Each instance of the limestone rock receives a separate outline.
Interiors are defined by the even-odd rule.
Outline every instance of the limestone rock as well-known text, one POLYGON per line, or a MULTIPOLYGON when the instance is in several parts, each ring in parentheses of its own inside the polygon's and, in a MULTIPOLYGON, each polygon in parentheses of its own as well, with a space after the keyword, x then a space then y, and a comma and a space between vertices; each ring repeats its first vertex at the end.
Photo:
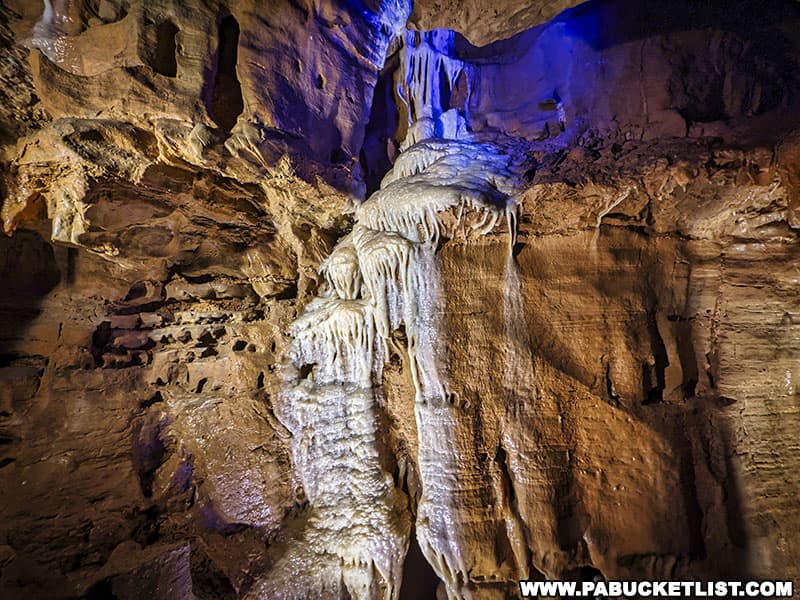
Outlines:
POLYGON ((420 30, 449 29, 461 32, 475 45, 483 46, 495 41, 502 40, 554 18, 560 13, 582 3, 576 0, 538 1, 513 0, 502 4, 485 0, 448 1, 436 0, 418 0, 414 5, 409 22, 415 28, 420 30))
POLYGON ((798 411, 800 324, 797 266, 800 199, 799 8, 790 0, 752 10, 744 2, 658 3, 600 0, 585 3, 289 0, 228 2, 11 0, 0 7, 0 217, 0 595, 4 598, 443 598, 496 599, 516 597, 518 579, 790 579, 800 584, 798 411))

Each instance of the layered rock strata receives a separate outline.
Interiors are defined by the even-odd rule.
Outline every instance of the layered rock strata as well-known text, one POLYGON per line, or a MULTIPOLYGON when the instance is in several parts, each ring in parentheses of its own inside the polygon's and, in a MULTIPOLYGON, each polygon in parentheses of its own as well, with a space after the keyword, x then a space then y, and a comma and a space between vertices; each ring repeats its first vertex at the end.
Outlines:
POLYGON ((0 239, 0 591, 9 598, 514 598, 519 578, 799 578, 797 493, 798 301, 798 29, 797 3, 783 1, 740 18, 746 3, 678 3, 669 8, 617 0, 562 5, 417 2, 154 3, 70 0, 0 6, 2 53, 2 219, 7 236, 0 239))

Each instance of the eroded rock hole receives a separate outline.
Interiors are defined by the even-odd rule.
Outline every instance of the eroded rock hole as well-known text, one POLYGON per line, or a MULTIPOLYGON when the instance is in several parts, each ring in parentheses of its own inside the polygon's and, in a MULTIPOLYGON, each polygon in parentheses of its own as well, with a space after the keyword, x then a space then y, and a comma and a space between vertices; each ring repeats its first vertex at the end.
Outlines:
POLYGON ((139 403, 140 407, 145 408, 152 406, 154 404, 160 403, 164 401, 163 396, 160 391, 156 391, 153 395, 139 403))
POLYGON ((222 20, 219 26, 219 41, 217 63, 217 67, 210 99, 209 110, 212 118, 222 129, 228 132, 232 129, 244 108, 241 86, 237 76, 236 69, 238 58, 238 44, 240 31, 238 23, 234 17, 229 15, 222 20))
POLYGON ((167 449, 162 434, 162 424, 157 413, 148 413, 134 419, 132 426, 132 459, 139 478, 142 492, 145 497, 152 497, 152 487, 156 470, 163 464, 167 457, 167 449))
POLYGON ((126 302, 130 302, 142 298, 146 297, 147 293, 147 286, 145 282, 137 282, 130 288, 124 300, 126 302))
POLYGON ((112 336, 112 330, 110 321, 105 321, 100 323, 93 333, 92 338, 92 343, 90 349, 96 366, 100 367, 104 366, 104 360, 103 355, 110 345, 112 336))
POLYGON ((177 51, 176 36, 179 30, 177 26, 170 21, 165 21, 158 24, 156 35, 156 48, 152 66, 153 70, 162 75, 169 77, 176 77, 177 73, 177 51))
POLYGON ((426 560, 419 546, 414 530, 412 530, 408 549, 403 570, 403 579, 399 596, 399 600, 409 600, 432 599, 437 597, 436 591, 440 581, 430 564, 426 560))
POLYGON ((509 459, 505 450, 502 446, 498 446, 494 460, 501 472, 509 503, 513 503, 516 498, 516 493, 514 488, 509 465, 509 459))
POLYGON ((350 157, 347 152, 341 147, 337 147, 331 151, 330 162, 334 164, 342 164, 347 163, 350 157))
POLYGON ((649 315, 648 325, 650 332, 651 350, 654 362, 652 366, 648 365, 644 367, 642 376, 645 398, 643 405, 656 404, 664 401, 664 391, 666 387, 665 372, 669 364, 665 343, 659 330, 655 315, 649 315))

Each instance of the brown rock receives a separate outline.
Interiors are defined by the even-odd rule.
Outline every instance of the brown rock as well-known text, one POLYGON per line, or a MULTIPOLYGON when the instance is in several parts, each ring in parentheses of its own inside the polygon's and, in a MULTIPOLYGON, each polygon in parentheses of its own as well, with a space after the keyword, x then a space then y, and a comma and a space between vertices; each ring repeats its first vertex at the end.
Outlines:
POLYGON ((55 0, 47 5, 12 0, 0 8, 0 283, 0 598, 514 598, 520 578, 800 579, 797 419, 800 343, 797 283, 800 171, 796 69, 800 23, 795 2, 777 2, 753 12, 737 1, 657 5, 618 0, 575 2, 401 2, 140 2, 55 0))

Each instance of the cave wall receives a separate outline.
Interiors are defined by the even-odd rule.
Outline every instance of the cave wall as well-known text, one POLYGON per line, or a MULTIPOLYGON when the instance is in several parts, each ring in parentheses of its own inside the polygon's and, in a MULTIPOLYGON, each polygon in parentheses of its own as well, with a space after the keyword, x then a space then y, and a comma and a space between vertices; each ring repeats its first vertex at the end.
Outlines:
MULTIPOLYGON (((800 355, 796 279, 800 162, 795 68, 800 17, 790 1, 759 12, 716 3, 665 9, 652 3, 607 2, 491 5, 478 0, 454 6, 431 2, 84 2, 60 0, 49 17, 33 2, 9 2, 2 9, 2 219, 0 241, 0 593, 9 598, 224 598, 377 596, 512 598, 521 578, 799 578, 796 420, 800 355), (285 396, 288 383, 316 382, 328 364, 293 372, 297 325, 314 297, 331 298, 330 257, 382 199, 363 201, 394 165, 383 187, 434 183, 431 192, 481 192, 490 221, 438 208, 433 217, 444 232, 430 251, 438 292, 427 316, 436 337, 428 342, 445 390, 420 402, 409 345, 410 323, 391 332, 392 344, 375 362, 374 396, 360 397, 358 431, 344 409, 329 420, 325 401, 302 413, 285 396), (382 543, 381 517, 391 521, 400 572, 362 582, 366 562, 288 577, 305 561, 321 562, 382 543), (326 530, 339 547, 297 543, 343 506, 353 515, 326 530), (348 474, 344 431, 359 437, 368 475, 348 474), (433 136, 453 161, 401 163, 433 136), (364 498, 375 503, 367 535, 359 511, 364 498), (513 223, 498 217, 500 205, 516 209, 513 223), (388 486, 375 501, 366 479, 388 486), (339 586, 316 590, 311 578, 339 586)), ((372 233, 399 233, 373 215, 372 233)))
MULTIPOLYGON (((791 281, 797 252, 794 242, 751 240, 735 243, 650 236, 637 229, 602 225, 599 230, 579 229, 553 236, 539 233, 522 239, 518 253, 524 321, 510 321, 504 239, 484 245, 444 247, 443 256, 451 390, 459 399, 462 412, 475 415, 475 429, 466 434, 486 480, 511 490, 514 510, 524 527, 531 563, 550 577, 561 578, 589 564, 610 578, 650 577, 658 579, 708 577, 771 577, 778 571, 794 578, 797 548, 785 534, 797 527, 797 512, 792 507, 798 484, 790 466, 796 454, 791 439, 796 392, 797 334, 792 316, 797 304, 791 281), (751 359, 764 339, 771 339, 770 359, 751 359), (523 348, 510 363, 508 346, 523 348)), ((477 555, 485 555, 493 543, 486 539, 477 555)))
POLYGON ((347 163, 358 151, 377 70, 381 67, 388 39, 403 16, 404 6, 402 2, 386 2, 373 13, 359 1, 340 6, 327 3, 301 4, 286 2, 271 3, 268 8, 252 2, 213 2, 196 6, 178 2, 150 3, 102 2, 102 9, 75 1, 56 3, 52 24, 39 20, 26 44, 40 51, 31 53, 33 76, 44 106, 52 117, 95 118, 99 112, 105 118, 166 128, 165 137, 188 136, 191 131, 179 131, 186 122, 230 132, 240 117, 248 136, 276 134, 276 143, 300 144, 297 150, 313 161, 347 163), (59 19, 58 10, 76 15, 59 19))
POLYGON ((8 253, 25 262, 25 270, 7 260, 4 280, 20 282, 3 293, 3 521, 3 588, 5 597, 107 597, 112 590, 116 597, 232 597, 254 559, 298 500, 290 476, 289 459, 281 433, 269 410, 270 385, 281 341, 280 326, 292 313, 289 300, 262 307, 249 287, 235 282, 174 280, 165 288, 161 282, 139 279, 91 255, 51 246, 36 233, 18 232, 8 253), (35 286, 14 276, 29 271, 35 286))

